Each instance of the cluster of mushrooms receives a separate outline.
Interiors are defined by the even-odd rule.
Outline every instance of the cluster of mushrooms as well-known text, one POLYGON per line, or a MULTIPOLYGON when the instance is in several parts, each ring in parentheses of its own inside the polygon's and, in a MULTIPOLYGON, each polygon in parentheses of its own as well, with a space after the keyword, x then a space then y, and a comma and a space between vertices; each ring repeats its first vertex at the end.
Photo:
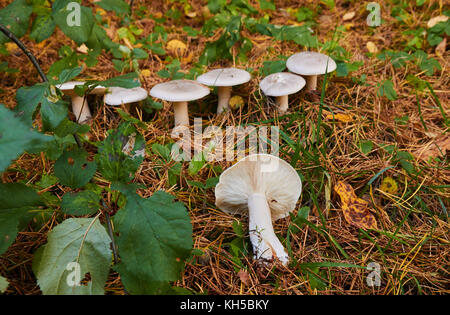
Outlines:
MULTIPOLYGON (((249 233, 255 259, 262 264, 278 259, 284 266, 288 264, 289 256, 274 231, 272 222, 285 217, 294 210, 302 190, 302 185, 299 175, 291 165, 275 156, 267 154, 253 154, 244 158, 223 172, 215 189, 216 206, 227 213, 249 215, 249 233)), ((150 91, 150 96, 173 103, 175 126, 189 126, 188 102, 202 98, 210 93, 208 86, 218 87, 218 114, 228 110, 233 86, 243 84, 251 80, 251 76, 247 71, 234 68, 212 70, 198 77, 196 81, 188 80, 175 80, 155 85, 150 91)), ((288 110, 288 95, 298 92, 304 87, 308 90, 315 90, 317 85, 317 76, 332 72, 336 69, 336 63, 328 56, 315 52, 299 52, 288 58, 286 65, 291 72, 280 72, 271 74, 260 81, 260 88, 265 95, 275 97, 278 111, 282 114, 288 110)), ((107 105, 118 105, 137 102, 148 97, 147 91, 141 87, 130 89, 115 87, 108 89, 98 86, 88 92, 92 94, 105 94, 104 100, 107 105)), ((57 87, 72 98, 73 111, 79 123, 86 123, 91 117, 88 105, 83 97, 78 96, 74 91, 76 85, 82 85, 84 82, 68 82, 57 87)))

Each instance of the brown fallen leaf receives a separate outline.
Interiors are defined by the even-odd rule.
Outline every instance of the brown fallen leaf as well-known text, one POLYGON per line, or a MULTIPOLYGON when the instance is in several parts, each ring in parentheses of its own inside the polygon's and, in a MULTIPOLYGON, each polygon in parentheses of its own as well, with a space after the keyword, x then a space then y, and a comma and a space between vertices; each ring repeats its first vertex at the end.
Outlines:
POLYGON ((429 28, 431 28, 437 24, 441 22, 445 22, 447 21, 449 17, 444 15, 440 15, 432 18, 428 21, 427 26, 429 28))
POLYGON ((377 53, 378 51, 378 49, 376 45, 372 41, 368 41, 366 44, 367 50, 371 53, 377 53))
POLYGON ((354 17, 356 13, 353 11, 349 11, 351 12, 346 12, 348 13, 344 14, 343 18, 343 21, 347 21, 353 19, 353 17, 354 17))
POLYGON ((345 220, 350 224, 363 229, 377 229, 377 223, 373 214, 370 213, 368 209, 368 202, 362 199, 357 197, 353 189, 349 184, 342 181, 339 181, 334 187, 335 192, 338 193, 341 199, 341 208, 342 208, 345 220))
POLYGON ((246 285, 248 285, 250 278, 249 274, 248 273, 246 270, 241 269, 237 274, 242 282, 246 285))
POLYGON ((430 158, 434 158, 440 156, 443 154, 445 155, 447 150, 450 150, 450 134, 446 134, 448 135, 443 135, 435 138, 435 140, 426 144, 421 148, 412 153, 416 158, 427 162, 430 158))
POLYGON ((438 44, 435 49, 436 55, 441 56, 443 56, 446 51, 447 42, 447 38, 445 38, 441 41, 442 42, 438 44))

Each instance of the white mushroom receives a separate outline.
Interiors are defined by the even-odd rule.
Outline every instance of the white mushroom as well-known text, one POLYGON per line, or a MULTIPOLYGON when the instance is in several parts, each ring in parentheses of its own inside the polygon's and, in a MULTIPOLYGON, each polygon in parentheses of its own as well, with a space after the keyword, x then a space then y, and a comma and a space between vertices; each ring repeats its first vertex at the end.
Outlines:
POLYGON ((336 70, 336 64, 334 60, 330 57, 321 53, 305 51, 307 52, 303 52, 297 53, 288 58, 286 65, 289 70, 294 73, 299 74, 305 77, 306 81, 306 88, 308 91, 316 89, 317 83, 317 76, 322 75, 326 73, 330 73, 336 70))
POLYGON ((231 95, 232 86, 239 85, 247 82, 251 79, 251 75, 247 71, 235 68, 224 68, 213 70, 201 75, 197 79, 197 81, 208 86, 218 86, 218 101, 217 114, 219 114, 230 109, 229 102, 231 95))
POLYGON ((278 113, 283 114, 288 110, 288 95, 295 93, 301 90, 305 85, 305 80, 301 77, 297 75, 291 73, 285 72, 280 72, 271 74, 264 78, 260 83, 260 87, 264 94, 270 96, 276 97, 276 101, 278 108, 278 113))
POLYGON ((148 94, 146 90, 141 87, 137 87, 129 89, 120 87, 111 87, 108 92, 105 96, 104 100, 107 105, 114 106, 138 102, 147 98, 148 94))
POLYGON ((209 88, 195 81, 189 80, 175 80, 155 85, 150 91, 151 96, 167 101, 172 102, 174 107, 175 126, 189 126, 188 107, 187 102, 202 98, 210 93, 209 88))
MULTIPOLYGON (((86 124, 92 116, 87 101, 86 97, 80 96, 75 93, 75 86, 82 85, 84 84, 84 82, 78 81, 71 81, 55 86, 59 89, 66 95, 71 96, 72 110, 78 123, 86 124)), ((96 87, 87 93, 92 94, 103 94, 106 92, 106 88, 101 86, 96 87)))
POLYGON ((250 239, 253 246, 254 258, 264 263, 275 258, 279 259, 285 266, 289 262, 289 257, 283 246, 275 234, 271 222, 285 217, 294 209, 301 193, 302 183, 297 173, 290 164, 272 155, 266 154, 254 154, 246 157, 222 173, 215 189, 216 206, 227 213, 234 214, 248 214, 250 239))

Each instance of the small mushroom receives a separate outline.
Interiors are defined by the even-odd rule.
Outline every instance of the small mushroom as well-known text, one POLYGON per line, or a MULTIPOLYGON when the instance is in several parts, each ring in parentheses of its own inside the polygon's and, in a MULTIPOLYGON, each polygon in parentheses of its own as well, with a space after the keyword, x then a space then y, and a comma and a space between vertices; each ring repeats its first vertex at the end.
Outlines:
POLYGON ((299 74, 305 77, 306 81, 306 88, 308 91, 316 89, 317 83, 317 76, 322 75, 326 73, 330 73, 336 70, 336 64, 334 60, 330 57, 324 54, 313 52, 306 51, 304 52, 297 53, 288 58, 286 65, 289 70, 294 73, 299 74))
MULTIPOLYGON (((71 96, 72 110, 76 118, 76 121, 81 124, 86 124, 92 116, 87 101, 86 97, 80 96, 75 93, 75 86, 82 85, 86 82, 76 81, 70 81, 57 86, 55 86, 59 89, 66 95, 71 96)), ((87 93, 92 94, 96 94, 98 95, 106 93, 106 88, 101 86, 97 86, 87 93)))
POLYGON ((291 73, 285 72, 277 72, 269 75, 263 79, 260 83, 260 87, 264 94, 270 96, 276 97, 276 103, 278 107, 278 113, 283 114, 288 110, 288 95, 295 93, 301 90, 305 85, 305 80, 301 77, 297 75, 291 73))
POLYGON ((189 126, 188 107, 188 102, 202 98, 210 93, 210 90, 205 86, 195 81, 189 80, 174 80, 168 82, 155 85, 150 91, 151 96, 167 101, 172 102, 174 107, 175 126, 189 126))
POLYGON ((277 258, 285 265, 289 262, 289 257, 283 246, 275 234, 271 222, 286 217, 294 209, 301 193, 302 184, 298 174, 291 165, 275 156, 267 154, 254 154, 246 157, 222 173, 215 189, 216 206, 228 214, 248 214, 249 220, 249 232, 255 258, 263 263, 277 258))
POLYGON ((141 87, 137 87, 129 89, 125 88, 117 87, 112 87, 109 89, 109 93, 105 94, 104 102, 108 105, 115 106, 132 103, 138 102, 147 98, 148 94, 145 89, 141 87))
POLYGON ((251 79, 251 75, 247 71, 235 68, 224 68, 213 70, 201 75, 197 79, 197 81, 208 86, 218 86, 218 101, 217 114, 219 114, 230 109, 229 102, 231 95, 232 86, 239 85, 247 82, 251 79))

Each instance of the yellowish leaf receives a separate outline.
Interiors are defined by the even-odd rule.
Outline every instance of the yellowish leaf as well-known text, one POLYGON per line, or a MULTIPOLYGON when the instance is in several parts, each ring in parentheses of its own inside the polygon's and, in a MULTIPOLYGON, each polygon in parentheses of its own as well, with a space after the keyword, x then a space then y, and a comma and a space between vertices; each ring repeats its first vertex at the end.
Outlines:
POLYGON ((353 11, 349 11, 351 12, 346 12, 348 13, 344 14, 343 19, 343 21, 347 21, 353 19, 356 13, 353 11))
POLYGON ((442 42, 438 44, 435 49, 436 55, 440 56, 444 55, 444 54, 446 51, 447 42, 447 38, 446 37, 441 41, 442 42))
POLYGON ((240 107, 244 105, 244 101, 242 97, 238 95, 234 95, 236 96, 231 97, 229 101, 229 105, 231 109, 235 109, 240 107))
POLYGON ((428 162, 429 158, 433 158, 443 155, 445 156, 447 150, 450 150, 450 134, 446 134, 448 135, 443 135, 438 137, 433 141, 424 145, 423 147, 415 151, 413 155, 420 159, 428 162))
POLYGON ((374 54, 378 52, 378 48, 377 47, 372 41, 368 41, 366 44, 367 49, 369 52, 374 54))
POLYGON ((186 44, 179 40, 175 39, 172 40, 171 40, 167 43, 166 47, 169 52, 177 54, 182 55, 186 52, 187 48, 186 44))
POLYGON ((390 178, 389 176, 384 178, 380 186, 380 190, 382 190, 382 191, 392 195, 396 194, 398 190, 398 186, 396 181, 391 177, 390 178))
POLYGON ((326 119, 333 120, 333 119, 338 121, 346 123, 354 121, 352 115, 339 113, 336 114, 328 114, 326 117, 326 119))
POLYGON ((431 18, 428 22, 427 25, 428 28, 431 28, 437 24, 441 22, 446 22, 448 20, 448 16, 442 15, 431 18))
POLYGON ((341 206, 344 216, 345 220, 350 224, 363 229, 377 229, 377 223, 373 214, 370 213, 368 209, 368 202, 362 199, 357 197, 353 189, 349 184, 342 181, 339 181, 334 187, 335 192, 338 193, 341 199, 341 206))
POLYGON ((5 45, 6 48, 9 53, 11 54, 17 51, 18 51, 19 48, 18 47, 15 43, 11 42, 7 42, 5 45))
POLYGON ((148 69, 144 69, 141 71, 141 75, 145 77, 149 77, 151 75, 151 71, 148 69))

